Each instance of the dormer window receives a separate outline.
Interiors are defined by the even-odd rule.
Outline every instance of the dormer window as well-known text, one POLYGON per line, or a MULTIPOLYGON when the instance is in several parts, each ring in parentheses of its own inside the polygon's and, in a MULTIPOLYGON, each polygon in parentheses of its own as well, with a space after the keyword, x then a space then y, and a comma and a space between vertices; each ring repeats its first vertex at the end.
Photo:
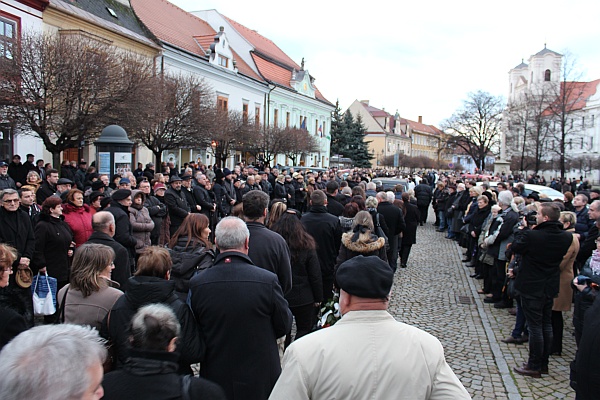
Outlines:
POLYGON ((223 67, 226 68, 228 68, 229 64, 229 58, 225 57, 221 55, 219 55, 218 58, 218 64, 223 67))
POLYGON ((547 82, 551 81, 551 72, 548 68, 547 70, 545 70, 544 76, 544 80, 547 82))

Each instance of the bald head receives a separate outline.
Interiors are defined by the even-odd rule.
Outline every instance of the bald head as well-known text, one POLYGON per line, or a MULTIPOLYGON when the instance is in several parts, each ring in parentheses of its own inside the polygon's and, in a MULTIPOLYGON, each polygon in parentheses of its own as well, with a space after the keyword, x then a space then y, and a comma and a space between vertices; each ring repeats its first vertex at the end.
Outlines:
POLYGON ((115 220, 113 214, 109 212, 105 211, 101 211, 96 213, 92 216, 92 227, 95 232, 100 232, 108 234, 112 237, 115 232, 115 220))

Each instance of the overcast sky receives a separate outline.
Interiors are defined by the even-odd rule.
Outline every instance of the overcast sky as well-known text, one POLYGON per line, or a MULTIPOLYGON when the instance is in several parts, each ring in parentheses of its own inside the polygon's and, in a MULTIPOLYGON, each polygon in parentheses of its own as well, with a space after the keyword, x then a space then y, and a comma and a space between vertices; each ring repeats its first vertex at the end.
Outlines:
POLYGON ((301 2, 263 0, 258 2, 234 0, 169 0, 187 11, 214 9, 269 38, 298 63, 305 57, 305 67, 315 79, 315 83, 327 99, 334 103, 338 98, 343 111, 356 99, 369 100, 372 107, 383 108, 393 114, 397 109, 402 117, 414 120, 423 115, 423 123, 437 125, 459 108, 469 92, 480 90, 506 97, 508 88, 508 71, 543 48, 546 42, 549 49, 562 53, 568 51, 576 57, 583 80, 600 79, 600 1, 508 0, 497 2, 463 0, 453 1, 359 1, 305 0, 301 2))

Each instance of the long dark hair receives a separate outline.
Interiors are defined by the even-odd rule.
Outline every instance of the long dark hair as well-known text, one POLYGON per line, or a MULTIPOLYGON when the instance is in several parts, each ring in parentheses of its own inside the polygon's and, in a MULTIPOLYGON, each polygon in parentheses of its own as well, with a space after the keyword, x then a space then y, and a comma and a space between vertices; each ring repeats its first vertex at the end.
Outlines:
POLYGON ((196 213, 192 213, 187 215, 182 223, 169 242, 169 248, 174 248, 177 242, 180 237, 187 237, 186 247, 191 245, 195 246, 201 243, 208 249, 212 248, 212 245, 206 240, 201 237, 203 230, 209 226, 209 220, 204 214, 196 213))
POLYGON ((308 250, 312 250, 316 249, 316 244, 311 235, 307 233, 299 219, 295 214, 286 211, 272 227, 271 230, 279 234, 284 238, 288 245, 292 254, 308 250))

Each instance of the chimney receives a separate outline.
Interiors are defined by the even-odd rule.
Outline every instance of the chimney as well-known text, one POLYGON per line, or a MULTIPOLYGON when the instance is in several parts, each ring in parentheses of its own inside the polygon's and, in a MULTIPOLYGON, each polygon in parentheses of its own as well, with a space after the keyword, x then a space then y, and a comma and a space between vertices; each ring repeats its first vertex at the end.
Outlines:
POLYGON ((422 116, 418 116, 418 123, 422 124, 422 116))
POLYGON ((369 104, 369 100, 361 100, 360 102, 368 106, 369 104))

